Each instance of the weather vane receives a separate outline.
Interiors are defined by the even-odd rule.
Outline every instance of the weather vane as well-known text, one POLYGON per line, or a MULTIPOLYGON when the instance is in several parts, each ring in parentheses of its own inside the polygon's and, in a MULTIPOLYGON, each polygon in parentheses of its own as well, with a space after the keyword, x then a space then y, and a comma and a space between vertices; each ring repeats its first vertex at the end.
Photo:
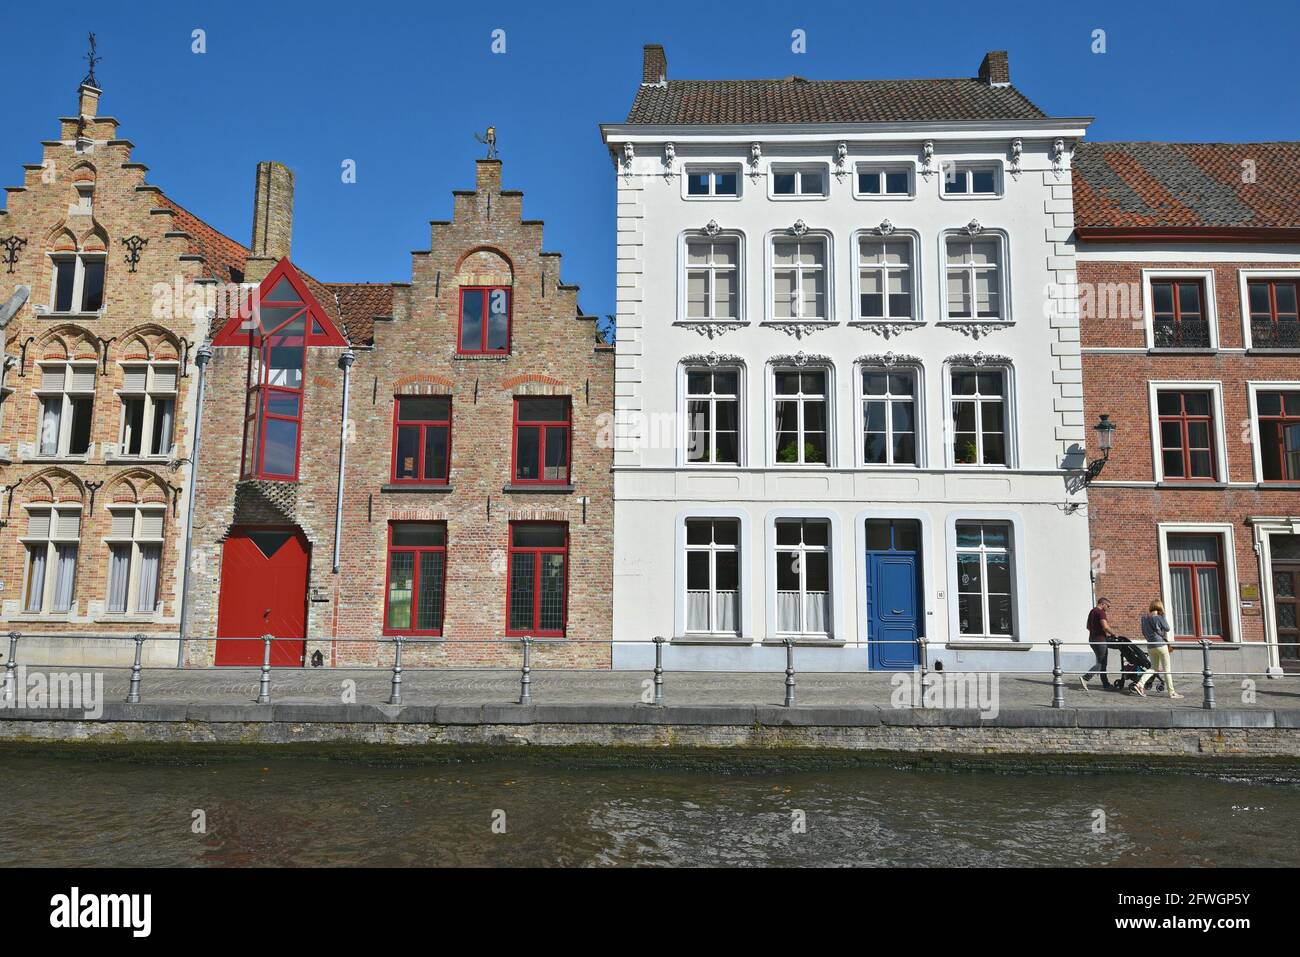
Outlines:
POLYGON ((89 65, 89 71, 81 83, 97 87, 97 81, 95 75, 95 65, 103 58, 96 55, 96 35, 92 32, 88 34, 89 51, 86 55, 89 65))
POLYGON ((485 134, 481 135, 477 133, 474 134, 475 138, 479 143, 484 144, 488 147, 487 159, 497 159, 496 138, 495 126, 489 125, 486 130, 485 134))

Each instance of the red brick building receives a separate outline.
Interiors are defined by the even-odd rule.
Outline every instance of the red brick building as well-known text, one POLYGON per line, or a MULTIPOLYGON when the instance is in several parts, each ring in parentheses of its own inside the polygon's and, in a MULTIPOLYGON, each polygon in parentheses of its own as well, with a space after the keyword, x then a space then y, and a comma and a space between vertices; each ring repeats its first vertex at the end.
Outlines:
MULTIPOLYGON (((1162 597, 1178 639, 1215 641, 1217 668, 1225 670, 1300 669, 1297 623, 1297 596, 1300 592, 1300 324, 1297 320, 1297 284, 1300 280, 1300 143, 1218 144, 1090 143, 1079 146, 1073 163, 1086 421, 1107 413, 1118 427, 1110 460, 1088 491, 1096 592, 1114 600, 1113 616, 1123 633, 1137 633, 1137 619, 1152 598, 1162 597)), ((1184 658, 1175 668, 1199 669, 1199 662, 1184 658)))
POLYGON ((561 282, 561 257, 542 248, 542 222, 522 219, 522 193, 501 188, 501 163, 478 162, 476 189, 455 192, 453 219, 432 224, 430 250, 414 253, 410 283, 375 285, 318 282, 291 262, 293 177, 279 164, 260 164, 245 278, 260 283, 258 301, 214 334, 207 374, 194 544, 197 562, 213 572, 194 583, 192 634, 216 636, 189 645, 190 663, 260 663, 261 645, 233 640, 272 633, 277 663, 365 664, 391 661, 392 649, 377 643, 381 636, 428 639, 410 647, 409 663, 462 665, 514 663, 522 635, 553 639, 536 648, 537 665, 608 667, 612 554, 611 450, 606 419, 613 405, 613 353, 577 304, 577 288, 561 282))
MULTIPOLYGON (((177 636, 184 588, 184 543, 192 451, 196 344, 202 341, 223 292, 238 288, 241 249, 202 223, 152 184, 114 118, 99 114, 100 89, 87 83, 80 86, 75 114, 59 118, 55 137, 42 143, 38 162, 25 166, 22 185, 7 187, 7 208, 0 210, 0 333, 4 345, 0 394, 0 630, 22 633, 19 662, 130 663, 135 645, 103 636, 177 636)), ((176 664, 176 641, 159 639, 145 644, 146 664, 176 664)))

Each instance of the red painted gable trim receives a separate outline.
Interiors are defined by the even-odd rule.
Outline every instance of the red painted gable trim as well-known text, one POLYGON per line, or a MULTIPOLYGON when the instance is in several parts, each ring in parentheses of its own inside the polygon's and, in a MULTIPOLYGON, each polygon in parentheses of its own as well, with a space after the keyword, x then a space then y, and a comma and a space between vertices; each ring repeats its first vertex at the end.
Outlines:
MULTIPOLYGON (((312 335, 311 326, 307 326, 308 346, 347 346, 347 341, 309 290, 298 271, 287 258, 282 258, 272 269, 258 287, 259 300, 269 302, 269 294, 281 278, 286 278, 308 310, 310 316, 324 331, 324 335, 312 335)), ((249 331, 242 326, 252 314, 252 300, 241 305, 240 314, 229 319, 212 341, 213 347, 249 345, 249 331)))

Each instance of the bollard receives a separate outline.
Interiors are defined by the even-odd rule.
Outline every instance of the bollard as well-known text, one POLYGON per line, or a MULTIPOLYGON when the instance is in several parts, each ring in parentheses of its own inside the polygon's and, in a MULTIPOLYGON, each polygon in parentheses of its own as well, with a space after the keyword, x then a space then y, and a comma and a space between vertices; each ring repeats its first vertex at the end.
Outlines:
POLYGON ((134 704, 140 703, 140 692, 142 665, 142 649, 145 637, 142 633, 134 635, 135 648, 134 661, 132 667, 128 694, 124 702, 134 704))
POLYGON ((785 684, 785 694, 784 707, 794 707, 795 699, 794 638, 785 638, 785 643, 787 651, 787 660, 785 684))
POLYGON ((16 661, 16 648, 18 640, 21 636, 19 632, 9 632, 9 652, 6 664, 3 685, 2 699, 7 701, 16 698, 16 679, 15 675, 16 661))
POLYGON ((533 640, 531 636, 525 636, 521 639, 523 646, 523 654, 519 705, 531 705, 531 644, 533 640))
POLYGON ((395 644, 395 654, 392 676, 389 705, 401 705, 402 666, 401 661, 403 637, 398 635, 394 640, 395 644))
POLYGON ((920 669, 920 700, 922 708, 926 707, 926 694, 930 683, 927 660, 927 639, 923 636, 918 636, 917 640, 920 669))
POLYGON ((270 665, 272 636, 268 634, 263 636, 264 646, 264 658, 261 673, 257 703, 271 703, 270 692, 271 669, 270 665))
POLYGON ((653 689, 653 704, 657 706, 663 704, 663 647, 665 639, 661 636, 657 636, 653 639, 655 643, 655 659, 653 689))
MULTIPOLYGON (((1202 638, 1200 642, 1203 656, 1203 685, 1204 697, 1202 707, 1208 710, 1214 710, 1216 706, 1215 688, 1210 663, 1210 641, 1202 638)), ((1172 675, 1173 669, 1171 665, 1170 671, 1172 675)))
POLYGON ((1065 704, 1063 675, 1061 665, 1061 640, 1052 638, 1049 642, 1052 648, 1053 657, 1052 684, 1053 690, 1051 708, 1056 709, 1064 708, 1065 704))

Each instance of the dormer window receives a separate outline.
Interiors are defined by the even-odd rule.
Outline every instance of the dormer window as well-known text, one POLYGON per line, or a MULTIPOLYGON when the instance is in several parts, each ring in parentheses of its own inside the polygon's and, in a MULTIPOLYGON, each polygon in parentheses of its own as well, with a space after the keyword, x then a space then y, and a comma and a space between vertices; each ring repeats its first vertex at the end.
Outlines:
POLYGON ((509 287, 462 287, 460 291, 460 313, 457 351, 462 354, 508 354, 510 350, 511 316, 509 287))

